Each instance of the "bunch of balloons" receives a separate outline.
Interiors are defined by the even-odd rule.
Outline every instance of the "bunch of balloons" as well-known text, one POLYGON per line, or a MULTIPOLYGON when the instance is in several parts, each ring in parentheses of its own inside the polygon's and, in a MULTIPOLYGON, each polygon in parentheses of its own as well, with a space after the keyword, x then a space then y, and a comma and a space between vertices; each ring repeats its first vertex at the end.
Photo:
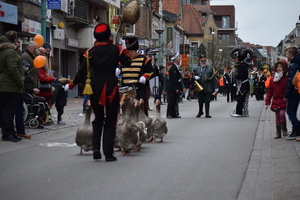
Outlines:
MULTIPOLYGON (((46 57, 44 56, 40 56, 42 55, 35 57, 34 61, 33 62, 35 68, 39 68, 43 67, 46 63, 46 57)), ((33 40, 35 42, 36 42, 38 47, 41 47, 44 43, 44 39, 42 35, 36 34, 33 40)))

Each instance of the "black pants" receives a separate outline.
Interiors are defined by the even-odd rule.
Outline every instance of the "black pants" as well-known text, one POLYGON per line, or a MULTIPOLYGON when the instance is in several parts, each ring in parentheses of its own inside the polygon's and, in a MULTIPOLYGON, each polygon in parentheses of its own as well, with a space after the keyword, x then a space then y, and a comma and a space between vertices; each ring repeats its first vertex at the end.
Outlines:
POLYGON ((175 108, 178 101, 178 98, 179 94, 174 90, 171 91, 168 91, 167 96, 168 105, 167 108, 167 117, 169 116, 173 117, 177 117, 175 108))
POLYGON ((13 124, 14 117, 16 113, 18 102, 21 94, 17 93, 5 92, 0 92, 0 120, 2 128, 2 133, 3 137, 12 135, 12 134, 14 130, 14 122, 13 124))
POLYGON ((245 82, 244 84, 243 82, 240 90, 239 93, 238 92, 236 99, 237 97, 236 113, 237 114, 242 115, 245 101, 248 93, 249 93, 250 89, 250 85, 249 82, 245 82))
POLYGON ((99 100, 92 95, 90 98, 92 107, 95 115, 95 119, 92 123, 93 127, 93 149, 96 150, 100 150, 101 146, 102 145, 100 145, 102 133, 103 135, 102 143, 103 145, 103 152, 105 156, 112 156, 114 151, 114 139, 116 134, 116 130, 117 118, 119 110, 119 105, 120 97, 118 92, 115 97, 112 102, 112 103, 107 102, 107 105, 105 106, 98 104, 99 100))
POLYGON ((64 106, 56 106, 56 109, 58 113, 57 116, 57 122, 61 121, 63 119, 61 118, 64 112, 64 106))

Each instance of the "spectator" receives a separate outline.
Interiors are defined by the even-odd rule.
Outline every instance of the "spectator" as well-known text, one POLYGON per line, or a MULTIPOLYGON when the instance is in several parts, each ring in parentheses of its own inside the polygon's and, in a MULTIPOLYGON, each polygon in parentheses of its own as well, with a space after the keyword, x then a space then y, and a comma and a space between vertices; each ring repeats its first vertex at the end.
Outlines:
POLYGON ((29 41, 28 46, 27 46, 25 51, 22 55, 21 58, 22 61, 25 61, 29 63, 30 64, 29 73, 31 75, 32 79, 31 83, 33 88, 37 88, 38 74, 38 69, 35 68, 33 64, 33 61, 36 55, 37 43, 33 41, 29 41))
POLYGON ((65 125, 66 124, 63 120, 62 122, 62 116, 64 112, 64 108, 67 104, 67 94, 65 90, 64 89, 65 85, 69 83, 70 81, 70 80, 65 78, 61 78, 61 79, 52 81, 52 84, 55 89, 51 98, 51 105, 54 105, 54 103, 58 114, 57 115, 57 124, 61 125, 65 125))
POLYGON ((0 120, 2 128, 2 140, 16 142, 20 140, 14 133, 14 128, 13 124, 14 116, 16 112, 20 95, 24 94, 24 74, 22 64, 20 57, 16 51, 17 33, 18 32, 10 30, 4 35, 0 36, 0 48, 1 52, 0 57, 0 103, 0 120))
POLYGON ((290 47, 286 49, 286 56, 288 60, 290 63, 288 69, 288 74, 285 93, 284 92, 284 97, 287 101, 287 109, 286 107, 287 114, 291 122, 292 126, 292 133, 288 136, 286 138, 287 140, 291 140, 295 139, 300 136, 300 123, 296 117, 297 109, 299 101, 299 96, 298 92, 295 88, 295 87, 292 83, 293 78, 300 66, 300 53, 298 53, 298 49, 295 47, 290 47))
POLYGON ((283 136, 287 136, 286 118, 285 116, 286 106, 286 102, 284 98, 284 94, 286 86, 286 81, 287 79, 286 74, 288 69, 287 68, 287 62, 283 60, 277 61, 274 66, 275 76, 270 79, 270 82, 265 101, 266 109, 268 108, 271 103, 271 110, 275 112, 276 134, 275 139, 281 138, 281 129, 283 133, 283 136))

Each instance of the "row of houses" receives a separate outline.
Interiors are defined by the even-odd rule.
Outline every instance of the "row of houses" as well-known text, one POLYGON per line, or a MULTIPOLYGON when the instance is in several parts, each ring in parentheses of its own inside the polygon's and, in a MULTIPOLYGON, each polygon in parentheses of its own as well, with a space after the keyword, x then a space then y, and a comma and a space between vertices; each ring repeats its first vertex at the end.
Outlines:
MULTIPOLYGON (((279 56, 284 56, 284 49, 289 46, 299 45, 300 28, 298 23, 293 31, 275 47, 267 47, 243 42, 236 34, 237 30, 234 5, 211 6, 209 0, 137 0, 140 11, 140 16, 138 22, 134 24, 126 24, 126 35, 135 35, 139 36, 140 52, 153 57, 153 64, 164 65, 170 61, 170 57, 176 52, 181 52, 183 70, 193 71, 197 66, 199 57, 206 56, 214 67, 221 70, 225 67, 230 65, 231 59, 228 54, 234 47, 250 48, 255 52, 258 60, 263 58, 270 64, 276 61, 279 56)), ((61 76, 73 78, 83 58, 82 55, 86 49, 92 46, 94 42, 93 33, 94 26, 98 23, 109 23, 112 31, 112 38, 116 44, 121 36, 118 32, 120 25, 118 18, 126 7, 134 0, 20 0, 2 0, 0 4, 0 33, 4 34, 7 30, 17 30, 23 52, 28 43, 37 34, 42 34, 46 42, 51 43, 54 61, 59 68, 57 73, 61 76)), ((73 90, 69 92, 69 96, 78 96, 81 90, 73 90)))

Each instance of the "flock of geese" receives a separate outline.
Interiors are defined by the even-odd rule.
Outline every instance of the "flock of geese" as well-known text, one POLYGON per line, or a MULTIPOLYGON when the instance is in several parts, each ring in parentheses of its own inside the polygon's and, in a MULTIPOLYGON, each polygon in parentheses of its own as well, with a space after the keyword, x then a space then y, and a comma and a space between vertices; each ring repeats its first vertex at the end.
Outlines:
MULTIPOLYGON (((161 104, 159 100, 155 100, 156 109, 156 113, 155 118, 148 117, 144 112, 144 101, 133 98, 124 93, 121 98, 120 104, 121 110, 117 124, 116 135, 114 144, 115 148, 117 148, 122 151, 121 155, 125 156, 129 156, 133 150, 140 151, 142 143, 149 142, 156 143, 156 138, 161 140, 158 142, 163 142, 163 137, 167 134, 168 130, 166 121, 161 118, 161 104)), ((81 148, 79 154, 83 154, 82 151, 93 151, 92 141, 93 129, 90 121, 92 110, 90 103, 88 101, 86 108, 85 122, 77 129, 75 141, 77 145, 81 148)))

